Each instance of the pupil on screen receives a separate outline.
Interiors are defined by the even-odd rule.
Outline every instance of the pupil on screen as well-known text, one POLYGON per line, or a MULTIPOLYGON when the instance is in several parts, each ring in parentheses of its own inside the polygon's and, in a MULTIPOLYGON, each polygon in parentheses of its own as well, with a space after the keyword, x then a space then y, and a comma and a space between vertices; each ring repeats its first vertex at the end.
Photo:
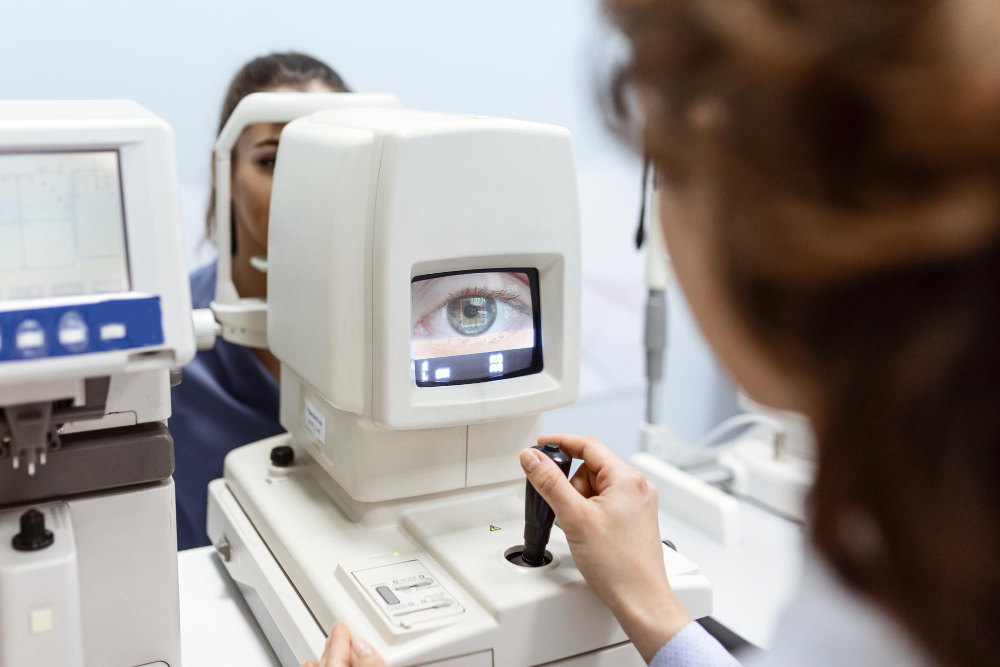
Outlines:
POLYGON ((449 323, 460 335, 471 336, 480 335, 489 329, 496 320, 497 310, 496 302, 492 297, 480 296, 460 296, 452 299, 447 305, 447 314, 449 323))

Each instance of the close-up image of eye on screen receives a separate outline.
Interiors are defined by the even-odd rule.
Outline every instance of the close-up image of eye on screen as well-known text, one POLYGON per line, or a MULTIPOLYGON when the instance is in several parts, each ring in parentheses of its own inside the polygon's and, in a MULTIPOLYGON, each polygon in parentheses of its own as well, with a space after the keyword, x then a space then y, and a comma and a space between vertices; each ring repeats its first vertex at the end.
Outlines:
POLYGON ((411 283, 411 355, 414 378, 418 386, 436 386, 486 381, 538 372, 541 368, 541 353, 538 333, 537 272, 534 268, 504 271, 480 271, 418 276, 411 283))

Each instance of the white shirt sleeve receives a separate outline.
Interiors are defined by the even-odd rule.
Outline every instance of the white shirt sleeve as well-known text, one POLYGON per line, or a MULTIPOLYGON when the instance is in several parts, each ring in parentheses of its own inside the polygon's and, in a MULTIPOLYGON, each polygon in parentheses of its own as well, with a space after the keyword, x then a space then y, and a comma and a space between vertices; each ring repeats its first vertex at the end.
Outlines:
POLYGON ((660 648, 649 663, 649 667, 740 667, 740 665, 722 645, 696 622, 692 621, 660 648))

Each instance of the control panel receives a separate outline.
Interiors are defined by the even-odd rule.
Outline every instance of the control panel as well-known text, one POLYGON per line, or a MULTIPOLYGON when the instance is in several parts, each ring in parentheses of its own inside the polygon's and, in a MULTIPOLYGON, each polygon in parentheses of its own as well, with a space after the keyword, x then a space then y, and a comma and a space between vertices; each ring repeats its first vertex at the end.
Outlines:
MULTIPOLYGON (((32 398, 41 400, 81 399, 84 380, 101 377, 122 378, 113 382, 108 400, 113 402, 125 377, 147 376, 150 386, 164 369, 183 366, 194 354, 189 287, 185 268, 172 131, 164 121, 132 102, 124 100, 0 100, 0 387, 33 384, 32 398)), ((19 399, 7 392, 4 401, 19 399)))
POLYGON ((391 625, 404 629, 410 629, 419 625, 462 614, 465 610, 434 576, 417 559, 368 569, 352 571, 352 575, 365 591, 384 617, 391 625))
MULTIPOLYGON (((162 344, 164 340, 160 302, 159 297, 131 297, 36 308, 0 309, 0 362, 4 362, 145 347, 162 344)), ((16 302, 9 302, 6 306, 21 306, 16 302)))

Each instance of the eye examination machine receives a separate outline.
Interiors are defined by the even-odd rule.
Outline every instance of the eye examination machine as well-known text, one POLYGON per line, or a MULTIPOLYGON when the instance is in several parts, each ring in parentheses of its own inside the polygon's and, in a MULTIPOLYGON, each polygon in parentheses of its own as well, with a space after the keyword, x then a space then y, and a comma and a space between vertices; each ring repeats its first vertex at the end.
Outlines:
MULTIPOLYGON (((281 363, 280 418, 288 433, 234 449, 226 459, 224 478, 210 484, 208 534, 285 667, 319 657, 333 621, 343 621, 374 646, 391 665, 444 665, 451 667, 558 665, 585 667, 644 664, 613 616, 586 584, 547 505, 526 485, 517 454, 541 435, 543 412, 572 403, 578 394, 580 342, 580 212, 569 132, 552 126, 507 120, 411 111, 390 106, 328 109, 294 119, 282 132, 271 202, 267 269, 266 343, 281 363)), ((692 618, 712 612, 712 588, 695 564, 665 546, 664 560, 671 584, 692 618)), ((571 460, 553 444, 544 451, 568 471, 571 460)))
POLYGON ((172 440, 164 423, 170 412, 171 369, 184 365, 194 352, 176 186, 177 181, 172 132, 164 122, 132 102, 16 102, 0 101, 0 666, 129 667, 140 665, 179 665, 180 649, 172 440))

